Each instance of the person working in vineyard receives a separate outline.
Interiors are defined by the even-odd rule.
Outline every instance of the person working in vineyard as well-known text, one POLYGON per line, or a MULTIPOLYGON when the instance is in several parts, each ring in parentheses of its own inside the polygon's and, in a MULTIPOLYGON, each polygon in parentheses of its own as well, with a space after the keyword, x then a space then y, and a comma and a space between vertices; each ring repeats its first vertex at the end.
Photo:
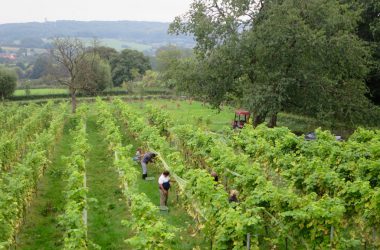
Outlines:
POLYGON ((213 171, 211 174, 211 175, 214 179, 214 180, 217 184, 219 180, 218 174, 217 173, 213 171))
POLYGON ((237 198, 238 194, 238 191, 236 190, 231 190, 229 194, 229 202, 231 203, 235 202, 237 203, 239 202, 238 200, 238 196, 237 198))
POLYGON ((143 155, 143 152, 141 148, 138 148, 134 157, 133 156, 133 160, 137 162, 141 162, 141 159, 143 155))
POLYGON ((156 158, 156 153, 150 152, 148 152, 144 154, 141 160, 142 172, 143 172, 142 177, 145 180, 147 177, 147 164, 154 161, 155 156, 156 158))
POLYGON ((168 192, 170 188, 170 172, 166 170, 161 174, 161 175, 158 180, 160 195, 160 207, 167 206, 168 196, 168 192))

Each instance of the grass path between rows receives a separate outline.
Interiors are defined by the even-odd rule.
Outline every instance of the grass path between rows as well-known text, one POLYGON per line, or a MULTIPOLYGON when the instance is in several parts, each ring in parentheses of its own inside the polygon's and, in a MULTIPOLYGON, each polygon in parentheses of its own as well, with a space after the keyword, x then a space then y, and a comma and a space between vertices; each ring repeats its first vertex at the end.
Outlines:
POLYGON ((87 156, 88 160, 86 164, 87 176, 87 186, 89 190, 88 199, 95 198, 96 202, 90 202, 88 212, 88 234, 89 240, 98 245, 103 249, 128 249, 124 241, 128 236, 128 231, 126 227, 122 225, 121 221, 127 219, 127 206, 121 190, 117 172, 113 166, 113 156, 108 153, 108 145, 104 139, 99 127, 96 125, 96 116, 90 116, 87 121, 87 127, 88 141, 90 145, 90 149, 87 156))
MULTIPOLYGON (((206 243, 201 234, 194 235, 195 229, 195 222, 187 213, 181 203, 181 199, 176 197, 177 185, 173 184, 169 192, 169 197, 168 202, 169 212, 161 212, 161 214, 169 223, 171 225, 180 229, 181 231, 175 237, 175 241, 173 245, 173 249, 178 249, 189 250, 194 249, 198 246, 202 249, 208 249, 209 244, 206 243)), ((154 177, 154 180, 150 181, 145 181, 141 177, 136 180, 138 192, 146 194, 155 205, 159 206, 160 202, 160 197, 158 185, 158 179, 164 168, 157 163, 153 165, 148 164, 148 177, 154 177)), ((126 132, 124 130, 123 137, 123 145, 132 145, 133 147, 130 153, 132 158, 139 146, 137 141, 126 132)), ((142 172, 140 164, 136 162, 135 166, 138 171, 142 172)), ((121 126, 122 130, 123 126, 121 126)))
POLYGON ((63 189, 64 191, 65 184, 63 177, 65 166, 65 162, 62 156, 67 156, 70 154, 71 142, 71 138, 69 131, 73 125, 69 121, 65 125, 62 137, 58 143, 55 150, 50 167, 46 170, 45 174, 40 181, 38 186, 37 193, 32 202, 27 212, 24 223, 18 236, 17 249, 44 250, 58 249, 62 246, 63 235, 62 228, 59 227, 58 220, 58 216, 63 213, 65 203, 63 189))

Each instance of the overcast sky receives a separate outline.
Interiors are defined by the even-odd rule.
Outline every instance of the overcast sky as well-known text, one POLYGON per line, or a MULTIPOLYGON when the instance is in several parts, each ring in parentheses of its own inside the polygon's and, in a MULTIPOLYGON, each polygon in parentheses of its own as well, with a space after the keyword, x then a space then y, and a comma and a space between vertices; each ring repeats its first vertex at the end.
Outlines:
POLYGON ((172 21, 175 16, 185 13, 187 11, 192 0, 9 0, 2 1, 1 6, 0 23, 30 22, 33 21, 44 22, 46 17, 47 21, 63 20, 130 20, 153 21, 159 21, 168 22, 172 21))

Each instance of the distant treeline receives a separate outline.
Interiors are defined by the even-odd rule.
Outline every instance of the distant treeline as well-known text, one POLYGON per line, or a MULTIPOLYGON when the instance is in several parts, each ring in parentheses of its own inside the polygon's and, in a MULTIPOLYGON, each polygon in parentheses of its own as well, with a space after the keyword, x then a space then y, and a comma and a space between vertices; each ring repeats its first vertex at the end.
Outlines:
POLYGON ((65 36, 91 38, 103 38, 122 39, 132 42, 152 44, 173 43, 186 47, 192 47, 194 44, 193 38, 186 36, 170 36, 167 32, 170 23, 137 21, 57 21, 55 22, 46 22, 40 23, 38 22, 26 23, 4 24, 0 25, 0 45, 15 45, 15 43, 21 46, 32 48, 43 48, 47 45, 44 43, 38 43, 38 39, 51 38, 59 36, 65 36), (29 40, 34 43, 32 47, 24 42, 29 40))

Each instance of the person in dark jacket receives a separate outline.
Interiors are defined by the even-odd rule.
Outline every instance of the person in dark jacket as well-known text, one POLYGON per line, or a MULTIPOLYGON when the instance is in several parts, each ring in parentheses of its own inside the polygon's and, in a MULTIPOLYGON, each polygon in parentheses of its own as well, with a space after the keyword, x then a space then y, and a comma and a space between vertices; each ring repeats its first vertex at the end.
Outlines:
POLYGON ((157 155, 156 153, 150 152, 146 152, 141 159, 142 173, 143 171, 142 178, 145 180, 147 176, 147 164, 154 161, 154 159, 157 155))

